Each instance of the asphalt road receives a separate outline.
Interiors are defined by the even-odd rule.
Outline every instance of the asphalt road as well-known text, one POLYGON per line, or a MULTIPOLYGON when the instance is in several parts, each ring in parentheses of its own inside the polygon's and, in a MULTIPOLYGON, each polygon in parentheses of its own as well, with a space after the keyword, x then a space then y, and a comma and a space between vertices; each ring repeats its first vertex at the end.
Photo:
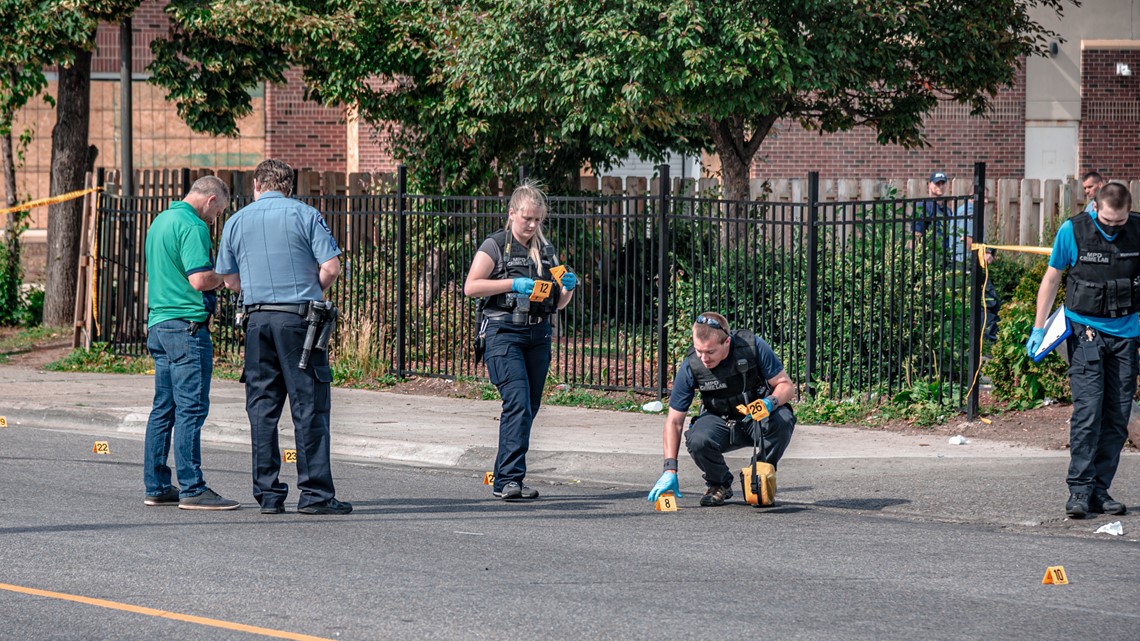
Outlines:
POLYGON ((210 513, 142 506, 141 440, 111 438, 109 455, 92 454, 92 436, 24 427, 0 433, 0 639, 269 639, 274 631, 334 639, 725 639, 1140 639, 1140 543, 1075 530, 1037 529, 913 516, 819 500, 797 500, 794 485, 781 507, 761 512, 742 504, 699 509, 696 494, 685 494, 678 513, 656 513, 644 499, 646 487, 534 483, 544 494, 536 503, 508 504, 492 500, 478 473, 421 469, 335 460, 338 496, 357 507, 347 518, 297 515, 294 494, 284 515, 260 515, 250 498, 247 451, 203 447, 206 479, 216 491, 245 502, 238 511, 210 513), (213 625, 69 601, 58 595, 73 595, 216 621, 213 625), (1064 586, 1041 585, 1046 567, 1063 564, 1071 583, 1064 586), (260 627, 252 632, 217 626, 229 624, 260 627), (51 591, 51 596, 26 594, 24 588, 51 591))

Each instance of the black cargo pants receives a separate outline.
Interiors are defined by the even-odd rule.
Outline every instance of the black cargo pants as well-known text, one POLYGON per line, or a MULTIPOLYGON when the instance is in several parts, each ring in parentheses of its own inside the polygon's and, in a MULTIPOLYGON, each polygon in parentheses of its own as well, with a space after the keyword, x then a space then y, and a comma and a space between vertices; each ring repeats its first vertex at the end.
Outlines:
POLYGON ((1123 446, 1126 440, 1132 400, 1136 390, 1138 365, 1137 339, 1112 336, 1074 322, 1072 335, 1066 340, 1071 357, 1069 372, 1073 401, 1073 409, 1070 424, 1070 462, 1067 481, 1071 492, 1106 493, 1114 478, 1123 446))

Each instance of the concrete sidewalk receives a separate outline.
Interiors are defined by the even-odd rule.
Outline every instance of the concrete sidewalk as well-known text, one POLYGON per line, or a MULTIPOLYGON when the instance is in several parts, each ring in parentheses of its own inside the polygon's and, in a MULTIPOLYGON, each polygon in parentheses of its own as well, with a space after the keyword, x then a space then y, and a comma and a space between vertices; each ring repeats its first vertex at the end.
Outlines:
MULTIPOLYGON (((408 395, 364 390, 333 389, 332 448, 334 455, 360 457, 404 464, 482 470, 491 468, 498 436, 499 402, 408 395)), ((633 468, 655 478, 660 469, 663 416, 544 405, 535 424, 528 462, 531 473, 566 479, 587 479, 605 482, 627 478, 633 468)), ((0 413, 16 426, 82 429, 105 435, 143 436, 153 394, 153 379, 147 376, 46 372, 12 366, 0 368, 0 413)), ((784 459, 986 458, 1063 457, 1068 453, 1023 448, 1001 443, 976 440, 965 446, 951 446, 942 435, 916 436, 800 424, 784 459)), ((248 447, 249 439, 243 386, 235 381, 213 381, 211 411, 203 429, 202 441, 248 447)), ((281 421, 283 442, 292 443, 292 428, 287 410, 281 421)), ((682 451, 682 473, 700 476, 682 451)), ((747 449, 729 456, 746 459, 747 449)))

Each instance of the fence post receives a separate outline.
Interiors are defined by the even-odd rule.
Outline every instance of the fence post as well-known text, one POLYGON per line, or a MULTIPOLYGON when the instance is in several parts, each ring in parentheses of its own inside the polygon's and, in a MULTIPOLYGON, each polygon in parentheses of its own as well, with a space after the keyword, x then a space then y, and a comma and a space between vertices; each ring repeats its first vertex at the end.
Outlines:
POLYGON ((668 330, 666 317, 667 299, 671 282, 668 273, 668 212, 670 192, 670 168, 667 163, 658 166, 660 188, 658 210, 658 289, 657 293, 658 303, 657 315, 658 321, 658 357, 657 388, 659 400, 664 398, 666 388, 667 366, 667 348, 668 330))
POLYGON ((526 182, 528 176, 527 167, 524 165, 520 165, 518 169, 518 184, 521 185, 526 182))
POLYGON ((191 186, 191 173, 189 168, 182 168, 180 172, 181 192, 180 196, 184 197, 189 193, 191 186))
POLYGON ((817 332, 816 312, 818 300, 818 271, 817 267, 819 247, 818 229, 819 179, 819 172, 809 172, 808 179, 807 224, 807 245, 808 249, 807 264, 807 315, 805 332, 806 336, 805 365, 805 388, 809 397, 814 397, 815 391, 814 381, 817 356, 816 352, 817 332))
POLYGON ((396 341, 396 378, 401 379, 405 370, 405 347, 407 335, 406 328, 406 298, 407 280, 406 267, 407 259, 406 236, 406 212, 407 176, 406 165, 400 164, 397 171, 397 306, 396 341))
MULTIPOLYGON (((978 379, 981 363, 980 354, 982 341, 980 324, 983 292, 983 270, 976 258, 981 255, 972 253, 966 258, 971 261, 972 282, 970 304, 969 372, 970 380, 974 381, 978 379)), ((986 238, 984 228, 985 218, 985 162, 976 162, 974 170, 973 219, 973 240, 984 244, 986 238)), ((971 384, 967 402, 967 420, 973 421, 978 412, 979 402, 979 392, 976 386, 971 384)))

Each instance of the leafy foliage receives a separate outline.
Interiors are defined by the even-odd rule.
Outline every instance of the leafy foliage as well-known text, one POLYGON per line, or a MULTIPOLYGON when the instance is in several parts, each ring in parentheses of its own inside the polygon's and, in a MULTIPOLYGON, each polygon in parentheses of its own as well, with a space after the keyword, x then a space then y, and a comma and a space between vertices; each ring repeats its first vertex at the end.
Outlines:
MULTIPOLYGON (((1026 353, 1025 344, 1035 323, 1037 291, 1047 266, 1047 261, 1041 259, 1020 281, 1010 302, 1002 307, 997 340, 992 348, 992 359, 982 371, 992 379, 994 396, 998 400, 1009 401, 1013 409, 1025 409, 1037 406, 1046 397, 1066 402, 1071 396, 1067 375, 1067 363, 1055 351, 1039 363, 1034 363, 1026 353)), ((1065 292, 1063 281, 1056 300, 1057 305, 1063 304, 1065 292)))
POLYGON ((747 168, 775 121, 791 117, 810 129, 831 132, 869 125, 882 143, 923 144, 922 117, 942 100, 967 104, 973 114, 984 114, 998 88, 1013 81, 1020 58, 1038 52, 1054 35, 1029 16, 1032 9, 1060 10, 1064 0, 972 0, 951 5, 903 0, 881 2, 690 0, 565 1, 525 0, 330 2, 283 2, 174 0, 168 10, 175 24, 172 37, 154 43, 153 81, 166 89, 193 130, 234 135, 237 118, 250 112, 249 88, 262 81, 281 82, 287 68, 302 69, 308 96, 326 105, 338 105, 380 128, 399 158, 417 167, 416 184, 450 192, 484 190, 492 177, 509 179, 520 163, 557 189, 586 164, 605 167, 632 152, 657 160, 669 152, 714 148, 722 161, 727 199, 739 199, 747 190, 747 168))

